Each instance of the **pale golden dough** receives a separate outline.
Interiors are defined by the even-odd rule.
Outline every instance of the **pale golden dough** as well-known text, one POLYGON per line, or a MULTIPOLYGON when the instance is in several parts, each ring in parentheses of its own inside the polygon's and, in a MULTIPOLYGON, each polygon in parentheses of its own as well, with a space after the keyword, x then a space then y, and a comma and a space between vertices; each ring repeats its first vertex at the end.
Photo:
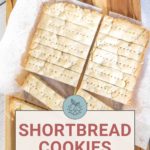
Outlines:
POLYGON ((81 96, 82 97, 86 100, 87 104, 87 109, 90 110, 114 110, 112 108, 108 106, 98 99, 97 99, 93 96, 84 90, 80 89, 79 89, 77 93, 77 95, 81 96))
POLYGON ((126 90, 133 91, 134 88, 136 83, 136 77, 129 75, 118 70, 115 70, 111 68, 105 67, 91 61, 90 61, 88 66, 87 67, 85 74, 91 77, 93 77, 97 79, 98 80, 104 81, 108 83, 112 84, 121 88, 128 89, 126 90))
POLYGON ((99 34, 95 43, 95 47, 100 49, 105 50, 109 52, 113 53, 119 56, 124 56, 131 59, 138 61, 140 61, 143 56, 143 52, 145 48, 145 47, 132 43, 129 43, 125 41, 121 40, 120 40, 117 38, 115 38, 105 34, 99 33, 99 34))
POLYGON ((23 85, 22 86, 23 89, 30 94, 40 101, 42 103, 53 110, 62 110, 63 102, 64 102, 64 98, 58 94, 52 89, 49 87, 42 81, 37 77, 35 75, 29 74, 24 81, 23 85))
POLYGON ((75 87, 77 86, 80 75, 81 74, 79 74, 75 72, 56 65, 52 64, 49 63, 33 57, 31 56, 29 56, 24 65, 24 69, 28 71, 36 73, 40 75, 48 77, 59 81, 73 86, 75 87))
POLYGON ((82 83, 81 88, 89 91, 100 95, 111 99, 118 102, 125 104, 126 104, 130 103, 132 95, 132 92, 130 92, 124 89, 117 87, 113 85, 99 80, 88 76, 86 75, 85 75, 83 80, 82 83))
POLYGON ((43 110, 43 109, 39 107, 32 104, 28 103, 21 99, 17 98, 14 96, 7 96, 6 100, 5 115, 5 123, 6 121, 5 128, 6 146, 6 150, 13 150, 17 149, 15 147, 15 116, 16 118, 15 114, 17 110, 26 111, 31 111, 29 110, 38 111, 36 110, 40 111, 43 110))
POLYGON ((42 45, 48 46, 48 47, 56 49, 70 54, 78 57, 86 59, 89 51, 90 47, 79 43, 71 40, 69 39, 64 38, 66 37, 59 36, 53 33, 44 31, 45 30, 37 30, 35 34, 34 35, 32 42, 30 46, 30 49, 35 49, 37 47, 38 43, 42 45))
POLYGON ((94 38, 94 37, 96 30, 94 31, 84 27, 71 23, 67 21, 66 21, 56 18, 43 14, 41 17, 40 21, 37 28, 38 29, 46 30, 48 32, 54 33, 61 36, 65 37, 78 42, 89 46, 91 45, 94 38))
POLYGON ((106 34, 111 36, 128 42, 138 44, 136 45, 140 45, 144 47, 146 46, 149 40, 149 31, 142 27, 138 25, 132 23, 127 20, 118 18, 114 18, 110 16, 105 16, 102 23, 100 30, 101 33, 106 34))
POLYGON ((39 107, 32 104, 26 102, 17 98, 13 97, 11 98, 10 99, 10 106, 12 113, 14 111, 15 112, 17 110, 41 110, 43 109, 39 107))
POLYGON ((91 54, 90 60, 92 60, 92 61, 97 63, 97 64, 105 66, 111 68, 121 71, 121 72, 129 74, 133 76, 137 76, 138 74, 137 68, 140 68, 142 63, 126 57, 117 55, 101 49, 96 48, 96 50, 95 48, 91 54))
POLYGON ((63 20, 66 20, 75 24, 86 27, 95 31, 96 31, 97 28, 99 23, 102 18, 102 14, 101 14, 98 12, 97 11, 84 8, 82 8, 79 6, 70 3, 58 2, 60 3, 50 4, 45 4, 43 8, 43 13, 47 14, 48 15, 53 17, 60 18, 63 20))
POLYGON ((29 47, 29 57, 24 66, 26 70, 57 80, 75 87, 77 86, 81 75, 83 75, 83 81, 80 88, 82 88, 124 104, 128 104, 130 102, 132 95, 143 61, 144 52, 149 39, 149 33, 147 30, 140 26, 123 19, 113 18, 109 16, 105 16, 100 28, 98 35, 91 53, 85 74, 81 74, 85 63, 98 26, 102 18, 102 15, 96 11, 79 7, 73 4, 64 2, 51 4, 49 3, 44 4, 40 20, 30 46, 29 47))
POLYGON ((29 55, 30 55, 36 58, 40 59, 49 63, 55 64, 61 67, 72 70, 73 71, 80 73, 82 72, 84 64, 85 64, 85 60, 81 58, 77 57, 67 53, 65 53, 61 51, 59 51, 55 49, 50 48, 42 45, 37 45, 37 47, 36 48, 29 51, 29 55))

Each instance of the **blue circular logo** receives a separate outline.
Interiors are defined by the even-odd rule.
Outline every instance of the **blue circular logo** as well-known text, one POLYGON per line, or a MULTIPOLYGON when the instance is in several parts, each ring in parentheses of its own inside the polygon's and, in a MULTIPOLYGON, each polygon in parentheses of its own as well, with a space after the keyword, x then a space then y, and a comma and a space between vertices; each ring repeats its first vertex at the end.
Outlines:
POLYGON ((63 108, 64 112, 67 117, 71 119, 79 119, 81 118, 86 114, 87 110, 87 104, 83 97, 76 95, 74 95, 69 97, 64 101, 63 108))

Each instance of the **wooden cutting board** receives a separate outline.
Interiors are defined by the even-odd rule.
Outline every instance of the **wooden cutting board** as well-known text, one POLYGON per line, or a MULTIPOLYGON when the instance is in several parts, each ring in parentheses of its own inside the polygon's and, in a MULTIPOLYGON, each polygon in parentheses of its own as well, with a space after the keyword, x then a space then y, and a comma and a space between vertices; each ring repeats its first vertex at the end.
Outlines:
MULTIPOLYGON (((141 19, 141 7, 140 0, 81 0, 81 1, 94 5, 98 7, 102 7, 105 11, 105 12, 112 11, 117 13, 122 14, 129 17, 136 19, 140 21, 141 19)), ((7 4, 7 19, 8 19, 11 12, 15 4, 16 0, 6 0, 7 4)), ((140 148, 136 148, 136 150, 143 150, 140 148)), ((150 150, 149 148, 148 150, 150 150)))
POLYGON ((16 0, 6 0, 6 5, 7 3, 6 8, 6 21, 8 21, 8 19, 13 8, 16 2, 16 0))
MULTIPOLYGON (((87 3, 92 4, 96 6, 104 8, 106 12, 111 11, 116 12, 132 18, 139 20, 141 20, 141 9, 140 0, 80 0, 87 3)), ((7 4, 7 21, 8 19, 10 14, 15 4, 16 0, 6 0, 7 4)))
POLYGON ((141 9, 140 0, 81 0, 81 1, 91 4, 96 5, 96 6, 104 8, 107 12, 110 11, 116 12, 117 13, 122 14, 129 17, 139 20, 141 20, 141 9))

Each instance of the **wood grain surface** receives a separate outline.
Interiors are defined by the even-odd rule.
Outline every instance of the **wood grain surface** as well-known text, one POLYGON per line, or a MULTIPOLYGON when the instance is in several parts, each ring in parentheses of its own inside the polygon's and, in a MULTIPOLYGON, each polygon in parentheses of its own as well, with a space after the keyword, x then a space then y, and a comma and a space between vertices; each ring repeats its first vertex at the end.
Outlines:
POLYGON ((101 7, 108 11, 112 11, 117 13, 122 14, 129 17, 139 20, 141 20, 141 7, 140 0, 81 0, 84 2, 95 5, 99 7, 101 7))
POLYGON ((13 8, 15 6, 16 0, 6 0, 7 5, 6 6, 6 21, 8 21, 8 19, 13 8))

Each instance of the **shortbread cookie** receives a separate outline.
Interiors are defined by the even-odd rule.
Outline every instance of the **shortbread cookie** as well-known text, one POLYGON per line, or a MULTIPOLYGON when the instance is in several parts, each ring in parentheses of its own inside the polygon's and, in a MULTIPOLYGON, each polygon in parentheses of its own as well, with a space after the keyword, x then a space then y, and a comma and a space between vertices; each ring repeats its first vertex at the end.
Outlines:
POLYGON ((79 91, 78 89, 77 95, 78 95, 82 97, 86 100, 87 104, 88 110, 113 110, 113 109, 105 104, 101 101, 97 99, 93 96, 84 90, 80 89, 79 91))
POLYGON ((126 104, 130 102, 137 79, 142 67, 145 50, 149 40, 149 32, 141 26, 134 24, 127 20, 119 18, 114 18, 110 16, 104 16, 97 11, 85 8, 66 2, 60 2, 58 3, 48 3, 44 4, 39 21, 35 29, 35 32, 28 48, 28 54, 23 65, 26 70, 54 79, 77 88, 82 88, 121 103, 126 104))
POLYGON ((129 58, 123 56, 119 56, 115 54, 109 52, 101 49, 95 48, 91 54, 90 60, 94 62, 95 62, 101 66, 105 66, 111 68, 115 69, 113 70, 118 70, 124 73, 131 74, 129 75, 137 76, 139 68, 141 68, 142 62, 139 62, 129 58))
POLYGON ((27 92, 37 99, 42 103, 53 110, 62 110, 64 99, 64 98, 57 93, 52 89, 49 87, 42 81, 37 77, 35 75, 29 74, 24 81, 23 85, 22 83, 22 88, 27 92))
POLYGON ((131 100, 132 94, 133 93, 124 89, 113 85, 99 80, 92 77, 90 77, 86 75, 85 75, 82 82, 81 88, 92 92, 113 100, 124 104, 128 104, 131 100))
POLYGON ((73 86, 75 87, 77 86, 80 75, 79 73, 72 71, 69 69, 64 68, 56 65, 52 64, 49 63, 33 57, 31 56, 30 55, 27 59, 25 64, 24 65, 24 69, 28 71, 36 73, 40 75, 48 77, 59 81, 73 86))
POLYGON ((36 58, 40 59, 49 63, 57 65, 64 68, 69 69, 76 72, 81 73, 83 69, 84 63, 85 65, 85 60, 76 56, 74 56, 68 53, 65 53, 61 51, 54 49, 41 45, 37 45, 37 47, 36 48, 29 51, 29 55, 30 55, 36 58))
POLYGON ((141 60, 141 59, 143 56, 143 52, 145 48, 145 47, 132 43, 127 42, 111 36, 104 34, 103 35, 100 31, 97 38, 97 40, 95 42, 95 48, 97 48, 101 50, 104 50, 117 55, 119 56, 123 56, 137 61, 141 60))
POLYGON ((44 13, 50 16, 62 19, 62 20, 66 20, 75 24, 89 28, 95 30, 97 27, 103 15, 98 12, 97 11, 84 8, 81 8, 81 7, 70 3, 60 2, 59 3, 51 4, 48 3, 44 5, 43 9, 43 13, 44 13))
POLYGON ((126 90, 133 91, 133 89, 135 85, 136 81, 136 77, 130 75, 122 72, 118 70, 114 70, 114 69, 103 66, 98 64, 91 61, 90 60, 86 70, 85 75, 95 78, 98 80, 104 81, 108 83, 112 84, 121 88, 128 89, 126 90))
POLYGON ((83 8, 74 4, 66 2, 61 2, 57 3, 44 3, 39 20, 35 29, 35 32, 31 41, 28 47, 28 53, 26 59, 26 63, 22 65, 24 66, 26 70, 57 80, 75 87, 77 86, 85 64, 94 38, 102 18, 102 14, 101 14, 95 10, 87 9, 88 8, 83 8))
POLYGON ((24 100, 19 99, 15 97, 10 97, 10 101, 9 99, 10 103, 10 108, 12 111, 13 109, 15 114, 15 109, 16 110, 43 110, 43 109, 39 107, 24 101, 24 100))
POLYGON ((6 101, 6 105, 5 109, 6 107, 5 116, 6 118, 5 119, 6 123, 5 128, 6 126, 5 132, 6 130, 5 134, 6 142, 6 150, 13 150, 17 149, 15 147, 15 113, 18 109, 19 111, 22 110, 44 110, 42 109, 41 108, 26 102, 24 100, 17 98, 14 96, 7 96, 6 101))
POLYGON ((89 52, 90 47, 82 44, 80 43, 66 38, 55 34, 55 33, 48 32, 44 30, 38 29, 35 33, 31 44, 29 48, 29 49, 33 49, 37 48, 38 44, 46 46, 50 48, 51 48, 62 51, 63 52, 68 53, 75 56, 86 59, 89 52))
POLYGON ((88 64, 85 73, 86 76, 83 78, 83 82, 82 87, 85 89, 119 102, 124 104, 128 104, 130 102, 137 80, 143 64, 143 60, 145 52, 146 46, 148 45, 149 37, 149 31, 138 25, 132 23, 124 19, 114 18, 109 16, 105 16, 101 24, 100 30, 98 31, 98 35, 96 39, 94 47, 91 51, 88 64))
POLYGON ((39 29, 46 30, 48 32, 54 33, 61 36, 65 37, 78 42, 87 45, 91 46, 96 30, 91 30, 87 28, 77 25, 67 21, 68 20, 64 20, 52 17, 45 14, 42 14, 41 19, 37 27, 39 29))
POLYGON ((146 46, 148 41, 149 41, 149 31, 142 27, 138 25, 132 23, 127 20, 118 18, 114 18, 110 16, 105 16, 102 23, 100 30, 100 32, 111 36, 128 42, 130 43, 134 43, 138 45, 140 45, 144 47, 146 46))

